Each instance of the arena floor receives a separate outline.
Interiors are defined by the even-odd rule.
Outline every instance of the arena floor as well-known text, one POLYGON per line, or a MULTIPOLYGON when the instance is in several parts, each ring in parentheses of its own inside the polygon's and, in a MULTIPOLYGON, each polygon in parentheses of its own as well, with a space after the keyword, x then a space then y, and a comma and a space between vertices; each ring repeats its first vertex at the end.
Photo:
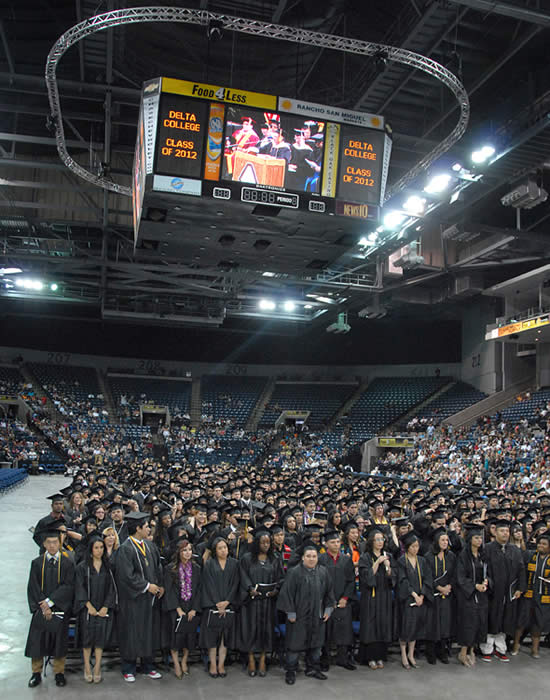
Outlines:
POLYGON ((429 666, 424 662, 419 670, 406 672, 401 667, 398 654, 393 653, 385 670, 374 672, 362 666, 354 673, 337 668, 329 671, 329 680, 322 682, 299 675, 295 687, 285 686, 283 669, 277 667, 264 678, 249 678, 236 666, 229 667, 226 681, 209 678, 198 665, 192 666, 190 676, 180 682, 167 672, 159 682, 139 677, 133 686, 126 685, 118 669, 104 671, 104 680, 100 687, 84 683, 80 669, 72 672, 68 664, 66 688, 56 688, 51 670, 38 688, 29 690, 27 683, 30 676, 30 662, 23 654, 30 617, 26 600, 26 588, 30 562, 36 554, 36 547, 27 529, 48 512, 48 503, 44 498, 69 484, 69 479, 57 476, 30 477, 23 485, 0 497, 0 528, 3 545, 0 606, 0 686, 3 692, 23 700, 33 697, 68 698, 78 696, 82 699, 100 696, 108 700, 121 698, 145 699, 158 692, 166 699, 185 696, 199 699, 220 696, 228 700, 261 696, 263 700, 272 700, 313 694, 317 700, 332 699, 342 696, 349 700, 363 700, 367 697, 385 700, 421 698, 454 699, 520 698, 527 697, 531 700, 547 700, 550 683, 550 649, 541 648, 541 660, 535 661, 524 651, 507 665, 494 661, 490 665, 479 662, 475 669, 469 670, 459 666, 455 659, 449 666, 429 666))

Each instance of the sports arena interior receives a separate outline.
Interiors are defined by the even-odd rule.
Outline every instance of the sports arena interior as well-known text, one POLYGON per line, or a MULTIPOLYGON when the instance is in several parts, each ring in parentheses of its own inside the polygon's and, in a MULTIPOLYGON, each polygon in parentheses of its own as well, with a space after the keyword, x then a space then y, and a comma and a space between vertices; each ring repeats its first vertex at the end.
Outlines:
MULTIPOLYGON (((48 510, 46 496, 70 485, 77 472, 114 474, 130 465, 177 475, 273 473, 338 474, 368 482, 368 497, 377 479, 429 489, 438 484, 452 501, 462 489, 495 489, 499 495, 550 492, 550 473, 545 462, 550 432, 550 143, 549 0, 392 0, 366 3, 355 0, 175 0, 153 4, 140 0, 4 0, 0 14, 0 520, 13 564, 0 605, 0 679, 19 697, 32 697, 23 650, 30 618, 24 593, 30 560, 38 553, 29 531, 48 510)), ((478 664, 472 672, 440 665, 408 675, 401 673, 398 650, 385 672, 331 670, 325 684, 297 676, 299 689, 331 698, 344 688, 350 697, 425 697, 427 684, 441 697, 485 697, 490 693, 541 696, 549 682, 548 649, 541 644, 542 662, 521 654, 507 666, 478 664)), ((288 697, 283 664, 275 660, 265 681, 241 675, 238 656, 223 687, 228 697, 288 697)), ((99 690, 82 682, 77 650, 73 652, 65 691, 46 674, 50 698, 77 691, 88 697, 99 690)), ((199 697, 221 690, 198 663, 184 690, 199 697)), ((114 660, 101 688, 118 698, 128 693, 114 660)), ((171 698, 182 692, 166 664, 161 692, 171 698)), ((142 680, 131 691, 145 693, 142 680)))

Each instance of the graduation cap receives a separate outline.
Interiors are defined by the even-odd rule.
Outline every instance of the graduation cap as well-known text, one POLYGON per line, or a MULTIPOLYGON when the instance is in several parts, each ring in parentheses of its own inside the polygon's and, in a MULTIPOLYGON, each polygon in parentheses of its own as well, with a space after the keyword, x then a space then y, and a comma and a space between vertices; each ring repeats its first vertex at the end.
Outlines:
POLYGON ((345 523, 345 524, 343 528, 346 535, 348 531, 354 528, 358 528, 358 523, 354 520, 350 520, 345 523))
POLYGON ((403 517, 396 518, 392 520, 392 523, 397 527, 403 527, 409 525, 410 521, 411 520, 407 517, 403 516, 403 517))
POLYGON ((327 533, 326 531, 324 536, 325 542, 329 542, 332 540, 340 540, 342 539, 342 535, 338 532, 335 530, 329 530, 327 533))
POLYGON ((284 528, 278 523, 274 523, 269 529, 270 534, 273 535, 277 534, 281 532, 284 532, 284 528))
POLYGON ((126 515, 126 520, 133 522, 139 523, 143 521, 151 519, 151 514, 147 513, 136 511, 138 512, 131 512, 126 515))
POLYGON ((466 539, 469 539, 474 536, 484 536, 485 531, 484 526, 478 523, 465 523, 464 527, 466 532, 466 539))
POLYGON ((44 542, 48 538, 59 538, 60 534, 59 530, 54 528, 51 524, 46 527, 41 529, 34 533, 34 537, 42 542, 44 542))
POLYGON ((47 497, 47 501, 48 500, 52 501, 52 505, 56 502, 64 502, 65 500, 65 496, 61 493, 57 493, 47 497))

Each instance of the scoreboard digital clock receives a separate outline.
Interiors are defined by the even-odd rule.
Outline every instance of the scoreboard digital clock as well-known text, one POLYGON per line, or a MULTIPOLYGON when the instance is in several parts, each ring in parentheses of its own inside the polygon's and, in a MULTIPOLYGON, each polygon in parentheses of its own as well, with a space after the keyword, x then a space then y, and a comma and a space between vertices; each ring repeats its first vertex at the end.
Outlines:
POLYGON ((377 220, 384 195, 392 145, 382 117, 260 93, 166 78, 158 78, 144 84, 140 114, 140 133, 134 166, 134 201, 135 223, 139 226, 139 204, 143 199, 143 188, 190 197, 207 197, 275 208, 301 210, 319 214, 377 220))

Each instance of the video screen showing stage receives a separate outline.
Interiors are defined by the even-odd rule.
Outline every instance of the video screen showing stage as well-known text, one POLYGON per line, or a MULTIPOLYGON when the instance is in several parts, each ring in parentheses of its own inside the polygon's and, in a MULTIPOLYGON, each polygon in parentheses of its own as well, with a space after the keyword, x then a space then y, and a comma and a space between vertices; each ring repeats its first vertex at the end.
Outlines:
POLYGON ((300 192, 317 193, 321 192, 323 153, 325 138, 325 122, 283 113, 264 112, 254 109, 228 107, 225 125, 222 179, 253 185, 262 185, 300 192))

